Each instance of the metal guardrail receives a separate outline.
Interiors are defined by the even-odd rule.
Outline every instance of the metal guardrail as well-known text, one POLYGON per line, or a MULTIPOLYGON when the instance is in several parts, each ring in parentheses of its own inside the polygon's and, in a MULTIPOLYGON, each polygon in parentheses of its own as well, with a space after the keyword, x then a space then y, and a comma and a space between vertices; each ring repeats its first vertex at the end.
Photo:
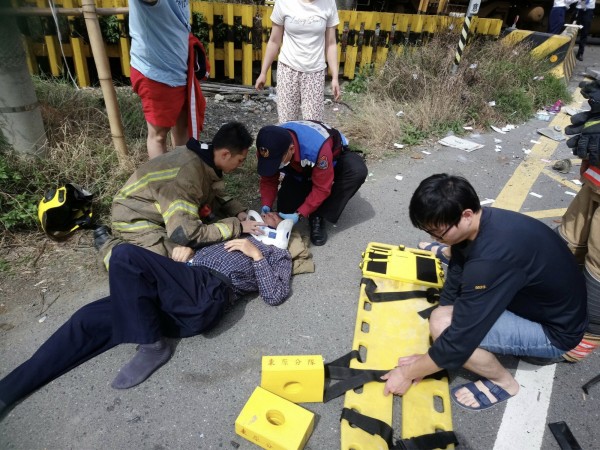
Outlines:
MULTIPOLYGON (((236 80, 247 86, 253 86, 253 69, 257 70, 265 50, 271 27, 271 7, 190 0, 190 5, 193 18, 199 20, 204 36, 199 37, 205 42, 212 69, 210 78, 215 79, 217 68, 222 63, 221 73, 225 79, 236 80)), ((456 17, 339 10, 340 23, 338 27, 338 59, 341 65, 340 75, 352 80, 362 67, 373 64, 377 68, 384 63, 390 52, 401 52, 406 45, 419 45, 436 32, 449 29, 460 30, 464 18, 456 17)), ((46 16, 41 19, 44 33, 35 39, 27 35, 23 36, 30 73, 37 74, 40 70, 40 60, 45 58, 51 75, 57 77, 62 75, 64 68, 63 55, 71 59, 79 86, 83 87, 91 85, 87 59, 92 56, 89 44, 77 29, 77 20, 81 6, 80 0, 63 0, 55 2, 58 12, 67 16, 68 31, 60 41, 45 0, 13 0, 13 9, 0 11, 21 16, 46 16)), ((130 77, 129 46, 126 15, 127 0, 95 0, 99 15, 115 15, 118 25, 118 43, 105 43, 109 58, 119 58, 122 76, 130 77)), ((474 17, 470 33, 494 37, 500 34, 502 23, 500 19, 483 19, 474 17)), ((269 70, 266 84, 271 85, 272 77, 269 70)))

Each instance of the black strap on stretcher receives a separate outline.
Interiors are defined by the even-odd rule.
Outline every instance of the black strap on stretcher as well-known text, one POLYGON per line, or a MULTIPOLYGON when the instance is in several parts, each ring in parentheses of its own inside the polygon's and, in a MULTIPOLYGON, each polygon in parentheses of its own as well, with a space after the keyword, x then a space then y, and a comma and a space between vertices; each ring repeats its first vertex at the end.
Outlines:
POLYGON ((351 360, 356 358, 359 362, 363 362, 357 349, 352 351, 341 357, 329 363, 325 364, 325 377, 331 380, 342 380, 335 384, 331 384, 325 388, 324 397, 324 402, 327 402, 344 394, 346 391, 360 387, 371 381, 384 382, 380 377, 390 371, 388 370, 360 369, 354 369, 349 367, 351 360))
POLYGON ((407 300, 418 298, 425 298, 430 303, 435 303, 439 298, 439 289, 435 288, 429 288, 425 290, 407 291, 376 293, 377 285, 372 279, 365 277, 361 278, 361 284, 365 284, 365 292, 369 300, 374 303, 407 300))
MULTIPOLYGON (((327 402, 344 394, 346 391, 360 387, 367 383, 372 381, 383 382, 380 377, 391 370, 355 369, 349 367, 351 360, 355 358, 361 363, 363 362, 357 350, 352 350, 351 352, 329 363, 325 364, 325 378, 331 380, 342 380, 336 383, 328 385, 325 389, 324 396, 324 402, 327 402)), ((417 298, 425 298, 431 303, 436 302, 439 295, 439 290, 435 288, 430 288, 426 290, 396 292, 376 293, 377 285, 372 279, 365 277, 361 279, 361 284, 365 284, 365 292, 370 301, 375 302, 383 302, 407 300, 417 298)), ((419 315, 426 320, 437 305, 431 307, 419 312, 419 315)))
POLYGON ((457 437, 453 431, 442 431, 418 436, 408 439, 403 439, 393 442, 393 430, 391 426, 381 420, 370 417, 348 408, 343 408, 340 420, 345 419, 352 425, 372 435, 378 435, 387 442, 389 450, 428 450, 445 448, 450 444, 458 445, 457 437))
MULTIPOLYGON (((325 373, 325 378, 331 380, 342 380, 334 384, 331 384, 325 387, 324 398, 323 402, 327 402, 344 394, 346 391, 360 387, 367 383, 374 381, 377 382, 386 382, 380 377, 393 369, 386 370, 364 369, 357 369, 349 367, 351 360, 356 358, 359 362, 363 362, 357 349, 352 351, 341 357, 331 362, 324 365, 325 373)), ((439 380, 444 377, 448 377, 447 371, 442 370, 424 377, 424 379, 434 379, 439 380)))
POLYGON ((589 388, 598 383, 599 381, 600 383, 600 375, 597 375, 597 376, 593 378, 582 386, 582 390, 587 394, 589 395, 589 391, 588 393, 589 388))

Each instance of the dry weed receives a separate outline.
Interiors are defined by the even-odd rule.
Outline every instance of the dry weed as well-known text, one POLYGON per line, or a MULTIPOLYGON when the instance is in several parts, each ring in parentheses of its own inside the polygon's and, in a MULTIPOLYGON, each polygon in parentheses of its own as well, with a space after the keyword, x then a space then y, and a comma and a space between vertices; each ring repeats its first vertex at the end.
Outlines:
POLYGON ((394 142, 400 142, 401 138, 400 119, 396 114, 401 110, 400 104, 390 99, 378 100, 370 96, 368 97, 362 97, 358 100, 358 104, 355 108, 361 112, 357 114, 348 115, 344 123, 340 128, 348 138, 351 144, 360 142, 362 149, 369 153, 374 152, 376 156, 379 153, 373 149, 391 148, 394 142))
POLYGON ((516 123, 532 116, 536 109, 560 99, 569 99, 569 94, 563 82, 548 74, 549 65, 546 61, 535 59, 526 45, 509 46, 501 41, 476 40, 467 46, 458 69, 453 73, 453 66, 458 38, 457 33, 440 33, 423 46, 408 46, 389 56, 385 64, 370 77, 366 83, 362 74, 361 85, 366 85, 368 99, 360 98, 356 99, 356 113, 348 127, 357 130, 347 133, 358 138, 358 147, 370 149, 377 157, 388 148, 391 141, 416 144, 431 136, 443 135, 449 130, 459 134, 463 132, 462 125, 468 125, 483 129, 492 124, 516 123), (396 115, 400 109, 405 114, 398 120, 396 115))

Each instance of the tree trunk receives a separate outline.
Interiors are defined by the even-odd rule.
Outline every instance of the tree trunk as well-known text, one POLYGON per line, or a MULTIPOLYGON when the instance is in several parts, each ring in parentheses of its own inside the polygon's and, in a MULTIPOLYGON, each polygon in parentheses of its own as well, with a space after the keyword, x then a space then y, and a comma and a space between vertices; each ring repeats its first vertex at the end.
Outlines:
POLYGON ((47 140, 41 114, 40 108, 26 63, 25 52, 16 23, 16 19, 11 16, 0 16, 0 129, 6 142, 17 152, 30 155, 43 156, 46 150, 47 140))

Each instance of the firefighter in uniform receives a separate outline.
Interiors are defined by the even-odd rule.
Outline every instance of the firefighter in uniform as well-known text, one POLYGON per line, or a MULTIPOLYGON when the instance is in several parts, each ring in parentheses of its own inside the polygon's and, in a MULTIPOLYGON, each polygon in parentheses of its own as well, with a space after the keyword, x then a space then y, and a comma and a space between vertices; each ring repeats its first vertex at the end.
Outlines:
POLYGON ((107 268, 113 247, 122 242, 128 242, 148 249, 163 256, 171 256, 174 247, 182 246, 194 248, 235 238, 244 232, 255 234, 260 233, 258 221, 245 221, 247 209, 238 201, 226 195, 222 174, 231 172, 245 161, 252 138, 243 124, 233 121, 221 127, 214 137, 212 144, 201 143, 192 138, 187 144, 150 160, 137 169, 113 199, 112 212, 112 237, 107 234, 106 227, 95 231, 95 245, 99 249, 101 259, 107 268))
POLYGON ((336 223, 349 200, 356 193, 367 177, 367 168, 362 156, 348 150, 346 137, 337 130, 324 123, 315 121, 289 121, 276 126, 266 126, 259 131, 256 142, 258 162, 257 170, 260 176, 260 192, 263 212, 270 211, 275 200, 281 217, 293 220, 296 224, 301 217, 308 218, 310 226, 310 237, 313 245, 324 245, 328 239, 324 220, 336 223), (285 174, 279 190, 279 171, 285 174))
POLYGON ((566 242, 578 261, 582 265, 586 281, 589 324, 583 339, 577 347, 565 355, 566 360, 575 361, 585 358, 600 344, 600 83, 596 81, 591 83, 581 82, 581 94, 588 100, 592 110, 571 116, 571 125, 565 128, 566 135, 573 135, 567 142, 574 154, 582 159, 581 171, 583 186, 568 208, 557 231, 566 242))

